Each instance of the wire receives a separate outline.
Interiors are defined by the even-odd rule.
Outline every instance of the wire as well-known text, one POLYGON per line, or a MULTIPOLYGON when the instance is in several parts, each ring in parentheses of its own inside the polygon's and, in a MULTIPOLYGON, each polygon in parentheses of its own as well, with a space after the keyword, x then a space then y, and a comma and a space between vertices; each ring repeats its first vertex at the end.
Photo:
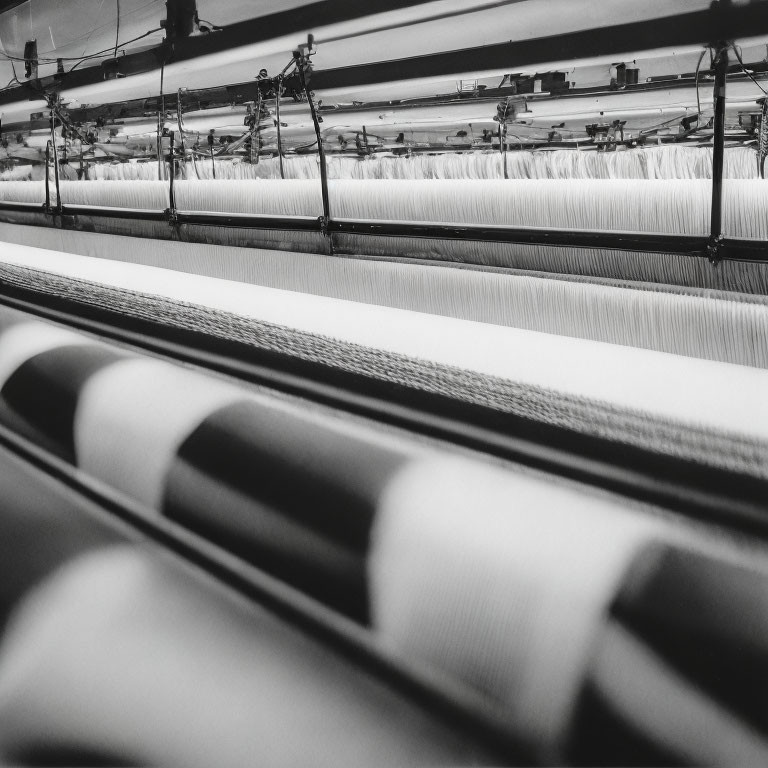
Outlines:
MULTIPOLYGON (((113 51, 113 46, 85 56, 79 57, 38 58, 38 62, 51 64, 55 64, 59 61, 77 61, 79 64, 86 60, 100 56, 109 53, 113 51)), ((129 40, 124 41, 118 44, 118 48, 140 40, 156 32, 162 31, 163 27, 157 27, 129 40)), ((26 61, 23 57, 19 57, 0 52, 0 59, 22 63, 26 61)))
POLYGON ((0 90, 4 91, 10 89, 13 82, 20 86, 22 85, 18 79, 14 64, 14 63, 10 61, 13 73, 13 77, 8 81, 7 85, 0 90))
MULTIPOLYGON (((97 58, 105 53, 112 52, 112 47, 104 51, 98 52, 82 58, 67 71, 67 74, 71 73, 76 68, 86 61, 95 58, 97 58)), ((154 33, 162 30, 162 28, 158 27, 130 40, 122 42, 119 47, 126 45, 146 37, 154 33)))
POLYGON ((743 71, 762 92, 764 95, 768 96, 768 91, 765 90, 755 78, 750 71, 748 71, 744 64, 741 56, 735 44, 731 44, 731 48, 732 48, 736 56, 743 71))

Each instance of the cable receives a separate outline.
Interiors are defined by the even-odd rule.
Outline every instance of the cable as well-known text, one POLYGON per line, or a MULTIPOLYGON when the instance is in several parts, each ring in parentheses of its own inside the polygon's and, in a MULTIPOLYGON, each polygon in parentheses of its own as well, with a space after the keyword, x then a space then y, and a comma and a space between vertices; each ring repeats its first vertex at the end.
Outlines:
MULTIPOLYGON (((48 58, 46 57, 38 58, 38 62, 49 64, 54 64, 60 61, 77 61, 79 64, 86 60, 107 54, 113 51, 113 46, 82 57, 68 57, 48 58)), ((137 41, 146 37, 156 32, 162 31, 163 27, 156 27, 134 38, 119 43, 117 47, 119 48, 137 41)), ((22 63, 26 60, 23 57, 13 56, 0 51, 0 59, 22 63)))
MULTIPOLYGON (((69 74, 81 64, 90 59, 97 58, 105 53, 111 52, 113 48, 109 48, 82 58, 68 70, 66 74, 69 74)), ((162 28, 158 27, 130 40, 122 42, 119 47, 121 47, 146 37, 154 33, 162 30, 162 28)))
POLYGON ((768 91, 765 90, 755 78, 750 71, 748 71, 744 64, 741 56, 735 44, 731 44, 731 48, 732 48, 736 56, 743 71, 762 92, 764 95, 768 96, 768 91))

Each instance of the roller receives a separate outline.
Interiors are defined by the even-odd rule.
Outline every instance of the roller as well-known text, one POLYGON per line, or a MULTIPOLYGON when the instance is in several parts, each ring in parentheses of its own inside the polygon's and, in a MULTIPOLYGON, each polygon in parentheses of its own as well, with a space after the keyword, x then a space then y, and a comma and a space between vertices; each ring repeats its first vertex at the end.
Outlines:
MULTIPOLYGON (((548 763, 704 762, 727 766, 736 754, 741 765, 763 765, 767 752, 765 740, 751 724, 762 721, 762 656, 744 652, 744 643, 762 647, 768 637, 766 550, 762 545, 745 546, 652 508, 511 465, 496 467, 391 433, 371 432, 367 424, 260 392, 157 359, 112 348, 91 338, 4 309, 0 314, 0 422, 40 442, 85 473, 120 491, 147 511, 218 544, 323 607, 427 684, 472 705, 548 763), (590 729, 606 719, 644 735, 641 747, 628 739, 593 739, 590 729), (733 674, 754 694, 729 711, 733 674), (697 637, 700 657, 676 647, 674 639, 697 637), (40 418, 40 392, 59 419, 40 418)), ((12 728, 19 702, 54 729, 82 726, 76 712, 49 706, 51 695, 76 694, 89 725, 110 721, 98 715, 104 703, 115 707, 114 687, 97 684, 111 666, 101 652, 57 654, 49 668, 43 649, 61 647, 39 638, 70 637, 68 620, 79 644, 102 635, 125 611, 135 618, 151 602, 145 587, 176 583, 164 577, 150 578, 132 556, 115 557, 98 551, 86 557, 93 567, 70 566, 60 587, 46 585, 19 613, 0 651, 0 747, 25 741, 12 728), (17 671, 41 669, 47 673, 33 686, 17 671), (75 671, 64 685, 56 671, 75 661, 75 671), (82 605, 107 607, 107 623, 82 605)), ((272 667, 239 654, 242 675, 272 667)), ((146 681, 163 672, 138 653, 146 681)), ((125 628, 116 652, 133 649, 134 632, 125 628)), ((182 595, 171 590, 166 605, 177 606, 182 595)), ((446 751, 433 756, 437 764, 455 756, 446 751)), ((118 676, 121 690, 132 690, 130 680, 118 676)))

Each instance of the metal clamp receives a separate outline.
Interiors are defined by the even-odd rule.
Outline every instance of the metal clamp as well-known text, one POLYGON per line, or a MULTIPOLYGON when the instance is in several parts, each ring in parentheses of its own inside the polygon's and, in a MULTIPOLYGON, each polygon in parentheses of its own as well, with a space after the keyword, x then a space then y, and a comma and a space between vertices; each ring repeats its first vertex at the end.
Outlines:
POLYGON ((724 237, 721 233, 717 235, 710 235, 705 250, 708 259, 711 264, 716 267, 722 260, 722 250, 724 241, 724 237))

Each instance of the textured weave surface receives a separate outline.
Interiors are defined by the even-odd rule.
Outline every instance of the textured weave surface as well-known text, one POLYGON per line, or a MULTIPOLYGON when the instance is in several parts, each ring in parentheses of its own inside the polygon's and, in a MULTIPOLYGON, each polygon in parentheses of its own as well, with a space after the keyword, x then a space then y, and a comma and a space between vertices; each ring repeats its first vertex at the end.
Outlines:
MULTIPOLYGON (((160 241, 145 249, 136 238, 37 228, 0 226, 0 234, 12 242, 80 254, 88 257, 136 263, 240 282, 480 322, 759 367, 768 367, 768 298, 764 296, 635 282, 526 272, 521 270, 467 269, 357 258, 342 258, 317 255, 160 241)), ((15 252, 9 248, 2 258, 11 261, 15 252)))
POLYGON ((764 441, 678 423, 641 412, 637 412, 543 388, 416 359, 379 349, 373 349, 204 307, 23 268, 4 265, 0 268, 0 278, 9 283, 179 328, 202 332, 215 338, 238 341, 265 350, 282 353, 365 376, 455 398, 544 423, 637 446, 703 463, 730 468, 764 477, 768 476, 768 452, 764 441))

